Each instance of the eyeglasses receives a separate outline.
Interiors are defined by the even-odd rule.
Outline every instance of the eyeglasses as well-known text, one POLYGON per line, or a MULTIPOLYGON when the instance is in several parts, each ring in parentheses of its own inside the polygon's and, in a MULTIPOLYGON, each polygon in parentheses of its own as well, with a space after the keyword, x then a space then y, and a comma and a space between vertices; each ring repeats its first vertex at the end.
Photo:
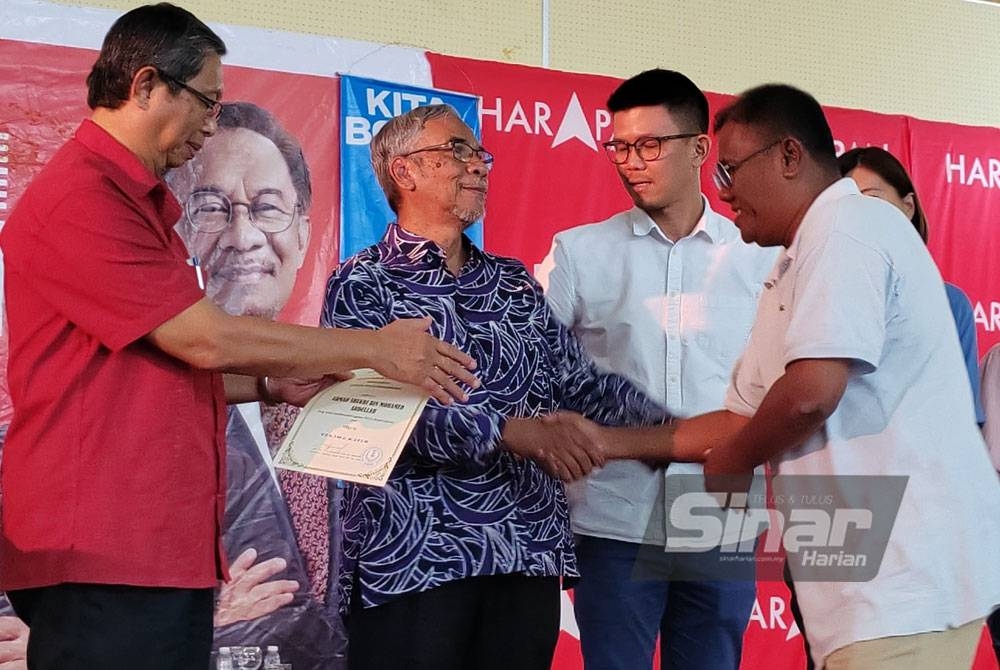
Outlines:
POLYGON ((194 191, 185 203, 185 215, 190 224, 197 230, 204 233, 217 233, 226 229, 232 222, 234 209, 239 206, 246 207, 250 223, 259 230, 267 234, 281 233, 290 227, 299 208, 298 203, 290 207, 284 200, 279 190, 261 192, 248 203, 231 201, 226 195, 215 191, 194 191))
POLYGON ((155 69, 161 78, 178 86, 192 94, 207 108, 207 112, 210 118, 214 119, 218 119, 222 110, 222 106, 221 102, 214 100, 203 93, 157 68, 155 69))
POLYGON ((608 158, 613 164, 620 165, 626 163, 629 159, 630 151, 634 148, 639 158, 645 162, 660 160, 663 143, 673 140, 695 137, 702 133, 681 133, 661 136, 640 137, 634 142, 630 143, 620 140, 614 140, 602 143, 608 158))
POLYGON ((728 164, 721 162, 717 162, 713 174, 713 181, 717 189, 728 189, 732 187, 733 183, 733 176, 737 170, 753 158, 766 152, 781 143, 783 139, 779 139, 751 153, 742 159, 738 161, 728 164))
POLYGON ((485 166, 487 170, 491 170, 494 163, 494 158, 493 154, 484 148, 480 147, 479 149, 474 148, 465 141, 455 139, 442 144, 420 148, 400 155, 403 157, 408 157, 418 153, 434 151, 451 151, 454 158, 460 162, 465 163, 469 163, 475 158, 481 161, 485 166))

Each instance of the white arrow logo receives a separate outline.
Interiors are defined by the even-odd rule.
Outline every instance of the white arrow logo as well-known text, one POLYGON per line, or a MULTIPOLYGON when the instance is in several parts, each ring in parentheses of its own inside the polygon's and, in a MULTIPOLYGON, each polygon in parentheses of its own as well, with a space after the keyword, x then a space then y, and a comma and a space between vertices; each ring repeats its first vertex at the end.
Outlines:
POLYGON ((580 639, 580 631, 575 617, 573 603, 569 596, 567 591, 561 591, 560 629, 576 639, 580 639))
POLYGON ((553 148, 573 138, 578 139, 591 149, 597 153, 597 145, 587 121, 577 95, 574 91, 552 144, 553 148))

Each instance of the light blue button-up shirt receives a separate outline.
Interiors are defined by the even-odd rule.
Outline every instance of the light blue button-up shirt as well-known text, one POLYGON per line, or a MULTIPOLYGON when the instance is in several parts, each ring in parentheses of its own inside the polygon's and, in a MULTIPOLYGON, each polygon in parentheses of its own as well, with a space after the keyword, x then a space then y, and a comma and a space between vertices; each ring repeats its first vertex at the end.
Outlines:
MULTIPOLYGON (((560 232, 538 273, 553 314, 574 332, 599 368, 626 376, 676 416, 685 417, 721 409, 732 368, 746 344, 765 277, 774 263, 776 252, 743 243, 734 223, 713 211, 705 199, 702 216, 690 234, 673 243, 646 213, 635 207, 603 221, 560 232)), ((567 488, 575 533, 632 542, 665 544, 665 471, 636 461, 616 461, 567 488)), ((676 463, 665 469, 668 474, 701 474, 701 465, 676 463)))

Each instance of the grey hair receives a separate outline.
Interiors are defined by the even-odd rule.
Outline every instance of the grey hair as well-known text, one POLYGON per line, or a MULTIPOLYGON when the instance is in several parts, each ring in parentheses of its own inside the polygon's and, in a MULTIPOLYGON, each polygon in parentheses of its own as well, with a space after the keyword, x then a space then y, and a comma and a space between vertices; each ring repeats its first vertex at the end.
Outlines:
POLYGON ((428 121, 450 115, 461 120, 457 113, 451 106, 444 104, 435 104, 415 108, 409 112, 392 118, 377 132, 370 145, 371 163, 375 174, 393 212, 398 212, 399 193, 390 173, 390 166, 392 159, 413 149, 412 143, 423 129, 428 121))

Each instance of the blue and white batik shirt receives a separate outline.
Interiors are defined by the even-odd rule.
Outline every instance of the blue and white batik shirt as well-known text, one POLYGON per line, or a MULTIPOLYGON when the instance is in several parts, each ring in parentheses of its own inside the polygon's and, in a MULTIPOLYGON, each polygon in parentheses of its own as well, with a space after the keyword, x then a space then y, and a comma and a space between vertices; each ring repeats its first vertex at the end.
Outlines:
POLYGON ((578 576, 563 485, 531 461, 518 458, 500 445, 506 418, 534 417, 566 408, 605 425, 648 425, 662 422, 667 414, 622 376, 599 373, 575 339, 551 314, 540 287, 519 261, 486 254, 464 239, 469 257, 457 277, 447 270, 444 252, 433 242, 411 234, 392 223, 382 241, 350 258, 330 277, 321 323, 329 327, 376 329, 400 318, 432 317, 432 334, 475 357, 481 387, 471 391, 469 401, 445 406, 431 398, 385 488, 349 484, 344 496, 342 561, 340 573, 341 603, 371 607, 452 581, 478 576, 516 573, 532 576, 578 576))

